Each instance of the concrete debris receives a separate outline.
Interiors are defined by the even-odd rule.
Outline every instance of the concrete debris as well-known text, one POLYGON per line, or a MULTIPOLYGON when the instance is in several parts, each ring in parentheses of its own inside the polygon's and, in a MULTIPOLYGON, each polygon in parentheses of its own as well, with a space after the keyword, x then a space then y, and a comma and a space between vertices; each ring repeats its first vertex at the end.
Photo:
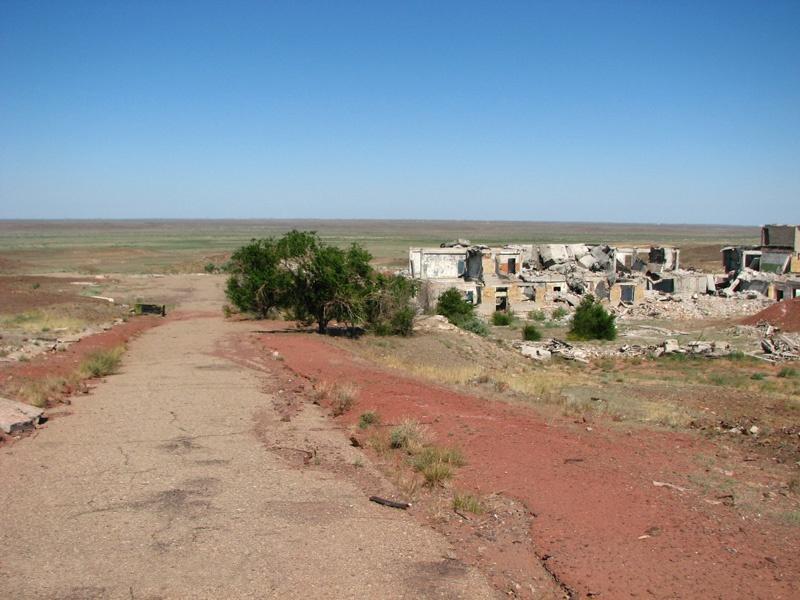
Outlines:
POLYGON ((461 331, 456 326, 452 324, 442 315, 421 315, 415 319, 413 329, 415 332, 424 331, 461 331))
POLYGON ((764 354, 763 358, 771 362, 777 362, 783 360, 800 360, 800 336, 780 333, 779 329, 767 323, 761 323, 757 328, 761 334, 760 345, 764 354))
POLYGON ((528 343, 524 343, 520 346, 520 350, 523 355, 534 360, 541 361, 549 360, 552 356, 552 353, 540 344, 528 343))
POLYGON ((44 412, 42 409, 26 404, 0 397, 0 429, 7 434, 11 434, 31 428, 35 427, 39 422, 44 412))

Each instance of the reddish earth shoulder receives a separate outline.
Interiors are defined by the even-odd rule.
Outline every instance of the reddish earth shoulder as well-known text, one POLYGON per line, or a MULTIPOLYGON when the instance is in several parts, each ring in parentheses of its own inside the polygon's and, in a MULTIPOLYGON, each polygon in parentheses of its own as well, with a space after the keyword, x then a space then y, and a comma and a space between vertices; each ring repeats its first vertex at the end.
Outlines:
POLYGON ((340 420, 351 425, 363 410, 378 410, 385 423, 410 418, 427 424, 441 443, 462 448, 469 464, 458 471, 455 485, 485 494, 500 492, 524 503, 536 515, 532 529, 537 555, 575 597, 736 598, 797 598, 800 593, 800 540, 795 527, 764 518, 748 517, 721 502, 709 503, 706 491, 690 483, 692 474, 702 475, 695 457, 717 450, 712 444, 694 435, 642 429, 625 432, 599 425, 580 426, 564 421, 546 421, 529 408, 488 401, 384 370, 330 345, 319 335, 272 333, 259 335, 264 347, 281 352, 288 368, 311 380, 348 381, 359 385, 358 406, 340 420), (654 481, 672 483, 678 487, 656 486, 654 481))

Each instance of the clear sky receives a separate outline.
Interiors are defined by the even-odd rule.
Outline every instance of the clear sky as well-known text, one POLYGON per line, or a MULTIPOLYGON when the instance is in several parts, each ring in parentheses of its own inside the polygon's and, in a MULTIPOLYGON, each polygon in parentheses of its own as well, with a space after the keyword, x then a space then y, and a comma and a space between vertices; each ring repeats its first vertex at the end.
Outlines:
POLYGON ((393 2, 77 1, 0 0, 0 218, 231 217, 412 218, 507 219, 751 224, 800 221, 800 0, 581 2, 393 2))

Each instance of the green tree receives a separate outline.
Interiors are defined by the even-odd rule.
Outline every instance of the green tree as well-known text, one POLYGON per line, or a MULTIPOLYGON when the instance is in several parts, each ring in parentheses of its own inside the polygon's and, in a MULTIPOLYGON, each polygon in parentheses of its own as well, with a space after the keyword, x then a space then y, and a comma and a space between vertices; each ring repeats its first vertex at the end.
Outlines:
POLYGON ((569 339, 586 340, 595 339, 612 340, 616 339, 616 332, 615 317, 607 312, 603 306, 591 295, 586 295, 577 308, 573 317, 568 335, 569 339))
POLYGON ((235 251, 228 264, 228 269, 231 274, 227 282, 226 294, 229 299, 239 310, 253 313, 263 319, 272 308, 279 307, 288 291, 290 280, 287 273, 281 268, 281 259, 280 250, 274 239, 254 240, 235 251))
POLYGON ((314 232, 304 232, 293 230, 276 240, 272 238, 255 240, 235 252, 230 261, 230 274, 226 290, 229 299, 238 308, 264 317, 271 308, 285 309, 296 319, 309 323, 316 322, 319 332, 324 332, 330 322, 336 320, 352 326, 362 323, 369 318, 370 299, 374 297, 378 278, 370 265, 371 255, 356 243, 346 250, 323 243, 314 232))
POLYGON ((408 336, 412 334, 415 311, 412 305, 412 299, 417 289, 416 283, 405 277, 379 273, 374 277, 372 288, 366 303, 366 319, 372 331, 378 335, 395 335, 408 336))

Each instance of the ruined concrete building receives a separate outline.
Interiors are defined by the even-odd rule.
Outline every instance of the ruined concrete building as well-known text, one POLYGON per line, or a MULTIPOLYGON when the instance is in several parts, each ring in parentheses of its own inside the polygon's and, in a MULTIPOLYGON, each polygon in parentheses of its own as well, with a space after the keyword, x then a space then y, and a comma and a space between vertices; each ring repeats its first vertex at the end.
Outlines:
POLYGON ((760 294, 779 301, 791 297, 800 297, 800 225, 773 225, 761 226, 761 246, 730 246, 722 249, 722 262, 727 278, 720 287, 727 294, 747 292, 760 294))
POLYGON ((588 293, 614 304, 635 304, 643 300, 647 290, 661 290, 672 293, 705 293, 715 290, 713 278, 679 270, 680 250, 673 247, 613 247, 606 245, 568 244, 525 244, 494 247, 458 240, 443 244, 438 248, 411 248, 409 252, 409 271, 411 277, 421 281, 419 300, 423 308, 432 308, 441 294, 449 288, 456 288, 484 314, 510 309, 524 314, 560 301, 575 306, 583 295, 588 293))

